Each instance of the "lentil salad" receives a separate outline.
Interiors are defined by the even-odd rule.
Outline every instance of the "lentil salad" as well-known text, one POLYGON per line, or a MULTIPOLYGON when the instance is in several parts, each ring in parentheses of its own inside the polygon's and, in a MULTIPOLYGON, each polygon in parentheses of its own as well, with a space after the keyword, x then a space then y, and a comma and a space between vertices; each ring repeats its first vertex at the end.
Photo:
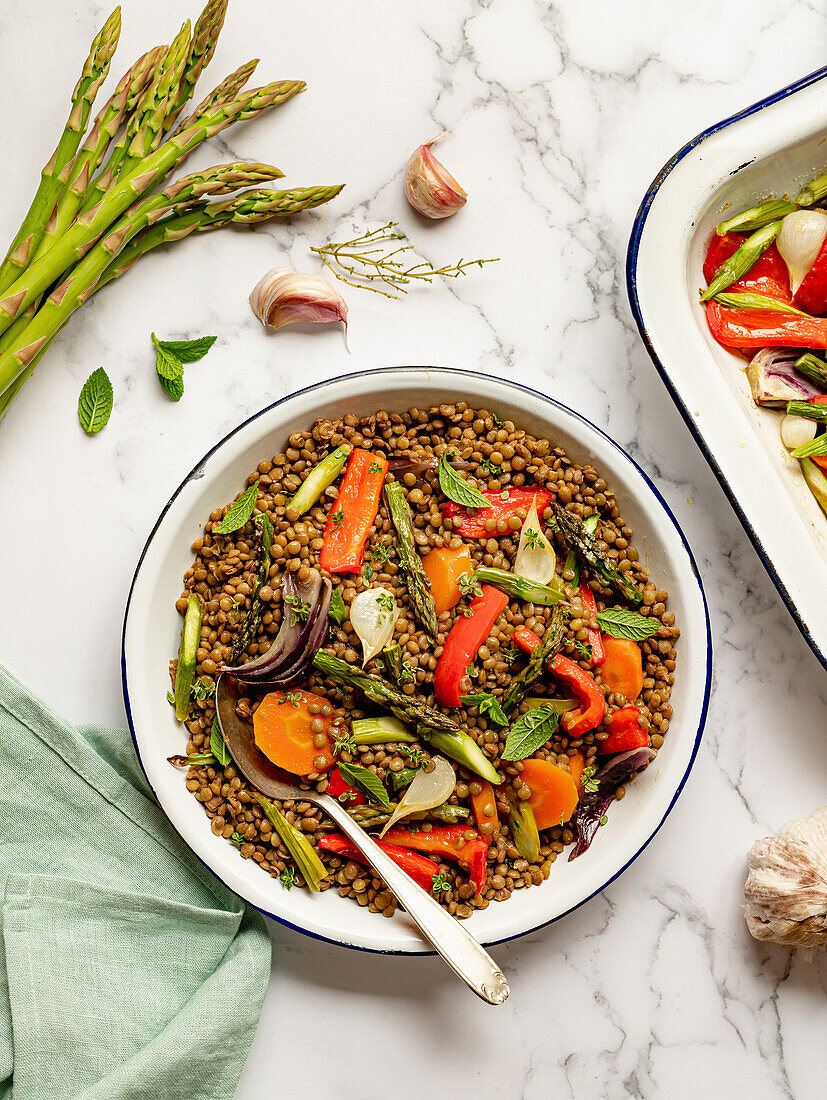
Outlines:
MULTIPOLYGON (((623 797, 626 783, 657 753, 669 728, 677 630, 666 593, 648 578, 611 491, 594 467, 574 463, 547 439, 537 439, 489 411, 457 404, 316 422, 309 431, 291 434, 286 450, 259 464, 238 502, 210 514, 177 608, 185 615, 195 600, 201 617, 184 715, 188 732, 186 785, 204 805, 214 831, 288 886, 305 884, 277 819, 214 745, 214 684, 223 667, 262 661, 289 619, 296 629, 315 605, 289 587, 335 582, 321 651, 283 691, 238 681, 238 715, 256 726, 256 743, 284 767, 276 740, 301 725, 308 753, 298 783, 334 794, 368 827, 384 825, 416 777, 447 755, 454 773, 453 790, 443 803, 391 829, 386 838, 405 868, 460 918, 546 878, 565 846, 584 852, 612 801, 623 797), (361 673, 360 639, 350 617, 358 597, 387 592, 396 616, 387 643, 361 673), (348 478, 363 490, 368 476, 377 482, 357 537, 338 556, 330 550, 364 492, 346 493, 348 478), (550 541, 554 571, 547 583, 516 569, 543 540, 550 541), (428 627, 411 552, 424 564, 425 590, 436 606, 435 621, 428 627), (252 503, 245 523, 226 534, 227 518, 246 495, 252 503), (617 637, 611 623, 620 615, 643 633, 617 637), (378 703, 365 694, 365 675, 371 695, 385 684, 396 693, 378 703), (412 520, 408 534, 396 515, 400 497, 412 520), (306 508, 295 507, 312 484, 323 486, 306 508), (266 515, 273 542, 264 558, 262 520, 266 515), (533 539, 525 539, 533 506, 539 518, 533 539), (360 480, 353 475, 358 456, 368 454, 360 480), (485 494, 482 508, 467 504, 474 492, 485 494), (434 731, 437 718, 445 719, 446 731, 434 731)), ((318 807, 290 801, 274 805, 279 818, 325 859, 317 889, 335 887, 372 911, 392 915, 396 904, 380 880, 357 863, 318 807)))

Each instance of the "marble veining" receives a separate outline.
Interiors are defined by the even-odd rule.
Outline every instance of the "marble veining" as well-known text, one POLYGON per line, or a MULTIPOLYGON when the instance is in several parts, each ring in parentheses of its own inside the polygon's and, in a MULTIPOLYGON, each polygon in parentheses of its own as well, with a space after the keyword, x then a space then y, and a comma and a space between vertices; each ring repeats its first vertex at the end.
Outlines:
MULTIPOLYGON (((118 672, 122 609, 140 549, 168 495, 218 437, 263 405, 301 385, 352 370, 402 363, 438 363, 514 377, 573 406, 613 435, 651 475, 682 523, 697 557, 709 599, 716 651, 715 687, 705 738, 692 777, 666 824, 642 857, 601 895, 560 923, 494 950, 512 984, 512 997, 499 1011, 475 1002, 436 959, 380 957, 334 949, 273 924, 273 982, 237 1097, 246 1100, 307 1088, 307 1071, 319 1074, 318 1095, 357 1100, 391 1084, 395 1096, 539 1098, 821 1098, 827 1073, 823 1027, 827 966, 749 940, 741 912, 746 851, 755 837, 827 801, 826 678, 794 625, 639 343, 626 300, 622 262, 639 198, 664 161, 699 130, 825 63, 827 15, 807 0, 755 0, 751 4, 510 0, 385 5, 378 0, 320 0, 313 6, 233 0, 210 76, 216 80, 251 55, 261 56, 257 80, 300 75, 309 90, 271 115, 228 131, 192 157, 194 167, 237 158, 274 161, 286 172, 285 185, 346 182, 339 200, 294 222, 192 238, 147 258, 75 316, 0 428, 0 587, 3 625, 0 658, 70 719, 125 725, 118 672), (245 298, 264 270, 277 263, 317 272, 308 246, 399 219, 422 257, 439 263, 473 255, 501 260, 462 279, 413 290, 402 303, 348 289, 351 354, 337 330, 264 332, 245 298), (447 223, 427 224, 408 209, 401 194, 402 170, 414 146, 448 128, 439 156, 470 193, 467 207, 447 223), (154 378, 150 330, 171 338, 213 333, 219 340, 204 360, 187 368, 184 399, 172 405, 154 378), (80 384, 100 364, 115 383, 116 409, 104 433, 87 440, 74 415, 80 384)), ((108 5, 52 0, 48 8, 10 0, 0 10, 0 65, 4 89, 0 147, 6 152, 0 236, 11 237, 57 136, 80 61, 108 5)), ((118 68, 197 11, 190 0, 126 0, 118 68)))

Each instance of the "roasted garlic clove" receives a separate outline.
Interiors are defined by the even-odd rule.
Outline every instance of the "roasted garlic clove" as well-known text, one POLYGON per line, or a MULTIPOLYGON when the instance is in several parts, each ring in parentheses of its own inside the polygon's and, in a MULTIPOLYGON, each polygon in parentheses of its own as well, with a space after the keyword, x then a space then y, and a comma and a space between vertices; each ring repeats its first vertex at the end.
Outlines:
POLYGON ((757 939, 798 947, 817 947, 827 945, 827 805, 807 817, 787 822, 776 835, 757 840, 748 854, 749 873, 745 887, 747 925, 751 934, 757 939))
POLYGON ((262 277, 251 293, 249 299, 252 310, 262 323, 276 330, 287 325, 303 322, 316 323, 328 323, 343 322, 346 329, 348 309, 344 300, 326 280, 317 275, 298 273, 289 268, 273 268, 262 277))
POLYGON ((467 194, 454 178, 435 157, 431 150, 432 145, 448 131, 444 131, 429 142, 417 148, 410 158, 406 167, 404 181, 405 194, 411 206, 421 214, 434 220, 446 218, 457 212, 466 202, 467 194))

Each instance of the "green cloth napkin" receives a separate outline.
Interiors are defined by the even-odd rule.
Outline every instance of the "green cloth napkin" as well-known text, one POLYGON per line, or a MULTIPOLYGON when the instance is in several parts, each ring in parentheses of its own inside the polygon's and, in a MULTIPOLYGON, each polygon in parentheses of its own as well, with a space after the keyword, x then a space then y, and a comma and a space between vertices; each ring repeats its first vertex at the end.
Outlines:
POLYGON ((75 728, 57 717, 0 666, 0 889, 2 893, 0 972, 0 1098, 18 1100, 158 1100, 223 1100, 233 1095, 255 1031, 269 975, 270 941, 262 918, 216 880, 187 849, 152 798, 137 761, 128 732, 92 726, 75 728))

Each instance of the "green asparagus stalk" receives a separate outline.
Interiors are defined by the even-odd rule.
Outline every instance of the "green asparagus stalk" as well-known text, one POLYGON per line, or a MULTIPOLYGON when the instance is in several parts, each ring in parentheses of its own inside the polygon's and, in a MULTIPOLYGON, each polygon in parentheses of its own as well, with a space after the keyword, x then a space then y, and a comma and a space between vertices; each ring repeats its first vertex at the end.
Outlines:
POLYGON ((372 745, 394 743, 414 743, 417 739, 416 735, 397 719, 392 717, 383 716, 376 718, 355 719, 351 722, 351 729, 357 745, 372 745))
MULTIPOLYGON (((342 188, 338 185, 285 191, 252 190, 230 199, 178 213, 174 211, 157 223, 139 233, 106 268, 92 291, 96 293, 107 283, 123 274, 143 255, 164 244, 179 240, 193 232, 206 232, 232 224, 257 224, 275 217, 287 217, 322 204, 336 196, 342 188)), ((41 359, 54 337, 50 337, 18 378, 0 397, 0 419, 4 415, 12 401, 41 359)), ((5 344, 6 336, 16 336, 31 317, 24 315, 0 338, 0 349, 11 346, 12 340, 5 344)))
POLYGON ((369 675, 321 649, 312 660, 317 670, 337 683, 359 691, 373 703, 384 708, 402 721, 424 726, 430 730, 452 732, 460 731, 457 723, 433 708, 411 696, 406 695, 381 678, 369 675))
POLYGON ((488 584, 499 588, 515 598, 541 606, 550 607, 555 605, 563 599, 563 592, 555 588, 532 581, 527 578, 502 569, 490 567, 479 567, 472 576, 472 582, 476 580, 481 584, 488 584))
POLYGON ((154 72, 165 52, 164 47, 157 47, 142 56, 122 78, 116 90, 96 118, 71 167, 67 184, 59 198, 33 259, 47 251, 68 228, 79 211, 91 177, 99 165, 106 150, 125 118, 131 114, 147 85, 151 82, 154 72))
POLYGON ((116 8, 94 40, 79 80, 73 92, 71 110, 62 135, 50 160, 43 170, 37 192, 0 268, 0 294, 13 284, 36 251, 56 202, 66 183, 70 167, 86 128, 95 96, 106 75, 119 38, 121 23, 120 8, 116 8))
POLYGON ((827 478, 819 466, 809 458, 799 459, 801 470, 807 484, 823 511, 827 514, 827 478))
POLYGON ((778 220, 773 222, 752 234, 718 269, 707 287, 700 295, 700 301, 706 301, 715 297, 750 270, 763 253, 774 241, 780 231, 782 222, 778 220))
POLYGON ((236 99, 258 65, 258 59, 254 59, 241 66, 227 77, 214 89, 207 96, 189 116, 178 124, 177 133, 196 124, 198 120, 224 104, 236 99))
POLYGON ((819 423, 827 423, 827 405, 802 401, 789 401, 786 410, 787 414, 798 416, 813 420, 819 423))
POLYGON ((806 352, 797 359, 794 364, 795 369, 823 389, 827 389, 827 364, 811 352, 806 352))
POLYGON ((714 300, 722 305, 731 308, 751 309, 792 314, 802 316, 808 315, 789 304, 765 295, 752 293, 728 292, 723 292, 715 295, 714 300))
POLYGON ((751 233, 762 228, 779 219, 799 209, 799 203, 786 200, 766 200, 718 224, 716 231, 718 235, 724 235, 731 232, 751 233))
POLYGON ((528 801, 519 800, 513 791, 507 791, 506 795, 509 805, 510 814, 509 818, 511 831, 515 846, 522 857, 532 863, 538 860, 540 852, 540 837, 534 813, 528 801))
MULTIPOLYGON (((397 807, 397 803, 391 802, 387 808, 365 804, 347 810, 351 817, 364 828, 369 828, 385 824, 397 807)), ((408 816, 407 821, 418 821, 433 818, 448 824, 454 824, 469 818, 469 812, 467 808, 449 803, 445 803, 426 811, 418 812, 408 816)), ((393 776, 401 776, 408 769, 404 769, 393 776)), ((400 783, 399 787, 407 784, 400 783)))
POLYGON ((525 696, 533 683, 538 679, 549 660, 559 652, 565 636, 566 616, 559 606, 554 608, 550 622, 539 645, 532 651, 528 662, 511 684, 501 703, 502 709, 507 715, 513 713, 525 696))
POLYGON ((316 503, 323 493, 335 480, 345 465, 352 449, 348 444, 337 447, 315 466, 303 481, 288 505, 288 510, 297 519, 306 512, 316 503))
POLYGON ((256 793, 255 798, 293 859, 311 891, 315 892, 319 890, 321 881, 325 878, 328 872, 313 846, 305 835, 295 827, 290 824, 278 808, 263 795, 256 793))
POLYGON ((827 174, 823 174, 804 187, 795 199, 796 203, 800 206, 809 207, 825 198, 827 195, 827 174))
POLYGON ((407 585, 415 617, 432 639, 436 640, 438 629, 436 609, 430 583, 424 570, 414 537, 413 514, 402 487, 398 481, 392 480, 385 484, 383 491, 386 505, 397 533, 399 559, 406 571, 407 585))
POLYGON ((175 715, 179 721, 183 721, 188 717, 190 697, 196 662, 196 655, 200 640, 203 609, 201 601, 197 595, 191 593, 188 597, 176 670, 174 689, 175 715))
POLYGON ((190 44, 190 24, 186 21, 158 64, 152 80, 145 89, 99 176, 89 184, 83 198, 82 209, 84 213, 94 208, 118 179, 127 175, 140 161, 157 147, 162 136, 165 119, 171 105, 171 100, 177 93, 186 62, 190 44))
POLYGON ((168 762, 175 767, 182 767, 212 765, 217 763, 216 758, 210 753, 194 753, 186 755, 174 755, 167 758, 168 762))
MULTIPOLYGON (((580 560, 573 550, 569 550, 564 563, 564 576, 567 572, 572 574, 571 587, 575 588, 579 586, 582 572, 580 560)), ((584 530, 593 535, 597 531, 599 524, 599 514, 593 513, 583 521, 584 530)))
POLYGON ((164 129, 171 129, 183 108, 192 96, 199 77, 210 61, 214 53, 227 10, 228 0, 208 0, 195 25, 186 62, 177 92, 173 98, 165 120, 164 129))
POLYGON ((404 680, 404 666, 402 650, 400 645, 397 643, 384 648, 379 656, 378 661, 384 672, 386 679, 397 687, 402 687, 404 680))
POLYGON ((477 743, 470 734, 463 730, 451 732, 433 730, 419 725, 417 731, 422 739, 427 741, 430 746, 496 786, 500 785, 503 780, 477 743))
POLYGON ((246 182, 275 178, 281 174, 279 170, 267 165, 241 163, 219 166, 175 181, 161 192, 139 202, 90 250, 43 304, 15 341, 0 357, 0 393, 10 386, 41 349, 59 330, 73 311, 86 301, 105 269, 130 238, 172 206, 206 194, 226 192, 246 182))
POLYGON ((823 434, 800 446, 792 451, 793 457, 800 459, 827 455, 827 434, 823 434))
POLYGON ((575 551, 606 586, 614 588, 625 599, 635 606, 642 601, 642 594, 632 581, 616 568, 600 548, 594 535, 587 531, 583 522, 576 516, 555 502, 553 506, 555 516, 564 538, 571 549, 575 551))
MULTIPOLYGON (((267 109, 283 102, 304 88, 303 82, 282 81, 245 93, 242 97, 206 116, 194 127, 171 138, 139 163, 132 173, 119 179, 94 208, 79 216, 62 238, 46 253, 33 263, 12 285, 0 301, 0 333, 5 331, 22 312, 85 253, 91 244, 141 195, 156 184, 193 149, 237 120, 252 118, 267 109)), ((8 380, 0 383, 0 393, 7 387, 8 380)))
POLYGON ((397 791, 407 786, 411 783, 418 773, 419 769, 404 767, 398 771, 390 773, 390 781, 394 791, 397 791))

